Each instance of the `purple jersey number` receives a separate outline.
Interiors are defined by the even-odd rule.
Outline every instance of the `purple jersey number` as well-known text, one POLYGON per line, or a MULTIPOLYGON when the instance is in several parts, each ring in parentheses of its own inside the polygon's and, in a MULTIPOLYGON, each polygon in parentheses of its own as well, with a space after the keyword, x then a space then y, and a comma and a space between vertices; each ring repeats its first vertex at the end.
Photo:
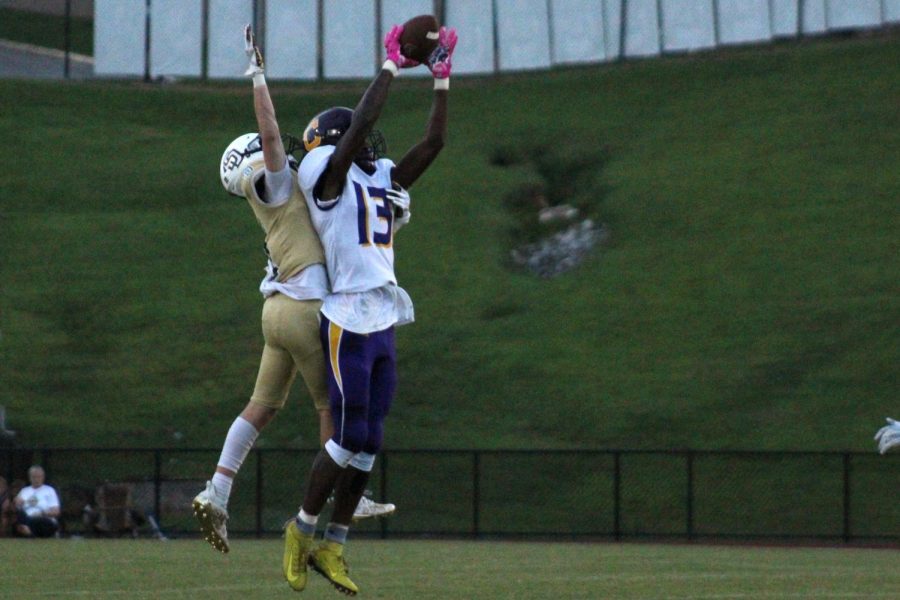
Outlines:
POLYGON ((359 241, 360 245, 370 245, 374 242, 378 246, 391 246, 393 229, 392 224, 394 214, 384 189, 375 187, 367 187, 368 197, 364 192, 360 184, 353 182, 357 202, 358 230, 359 241), (368 224, 368 217, 369 209, 367 198, 374 204, 376 217, 385 222, 387 227, 385 232, 374 232, 370 235, 368 224))

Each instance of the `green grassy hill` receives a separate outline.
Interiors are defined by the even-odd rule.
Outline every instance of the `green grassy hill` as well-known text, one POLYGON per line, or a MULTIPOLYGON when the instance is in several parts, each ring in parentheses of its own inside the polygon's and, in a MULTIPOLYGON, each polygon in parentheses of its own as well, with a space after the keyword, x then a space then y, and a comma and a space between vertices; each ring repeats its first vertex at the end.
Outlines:
MULTIPOLYGON (((62 50, 66 49, 65 17, 3 7, 0 7, 0 39, 9 40, 62 50)), ((70 31, 69 50, 76 53, 93 56, 93 19, 73 16, 69 22, 70 31)))
MULTIPOLYGON (((886 416, 898 412, 900 239, 900 184, 900 38, 894 35, 731 50, 713 54, 497 77, 453 80, 449 145, 433 168, 413 189, 413 222, 396 241, 398 278, 416 302, 417 322, 398 331, 400 387, 388 431, 389 447, 578 447, 871 450, 871 436, 886 416), (503 200, 542 173, 559 202, 569 198, 609 227, 610 240, 579 268, 548 281, 508 268, 513 215, 503 200), (520 143, 540 160, 501 167, 495 157, 520 143), (566 191, 567 175, 586 156, 597 162, 566 191)), ((5 82, 0 82, 0 129, 10 158, 0 184, 0 398, 22 444, 100 446, 216 446, 252 391, 261 345, 259 280, 263 272, 262 234, 245 202, 226 196, 217 178, 217 161, 229 140, 254 128, 250 85, 5 82)), ((299 133, 311 115, 330 104, 354 105, 366 83, 272 85, 282 129, 299 133)), ((419 138, 429 110, 430 86, 425 79, 397 81, 380 124, 395 157, 419 138)), ((306 391, 298 384, 288 407, 259 440, 264 446, 316 445, 316 424, 306 391)))

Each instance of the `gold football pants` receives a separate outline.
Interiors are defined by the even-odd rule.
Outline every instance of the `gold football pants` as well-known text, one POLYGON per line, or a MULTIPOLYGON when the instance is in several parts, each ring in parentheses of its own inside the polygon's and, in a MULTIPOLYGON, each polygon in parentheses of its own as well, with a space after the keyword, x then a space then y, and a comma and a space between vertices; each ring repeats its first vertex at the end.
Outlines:
POLYGON ((262 326, 265 342, 257 379, 251 401, 270 408, 279 409, 284 406, 292 384, 298 371, 306 384, 317 410, 328 409, 329 403, 323 350, 320 342, 318 314, 322 303, 317 300, 298 301, 282 294, 275 294, 264 301, 262 316, 262 326))

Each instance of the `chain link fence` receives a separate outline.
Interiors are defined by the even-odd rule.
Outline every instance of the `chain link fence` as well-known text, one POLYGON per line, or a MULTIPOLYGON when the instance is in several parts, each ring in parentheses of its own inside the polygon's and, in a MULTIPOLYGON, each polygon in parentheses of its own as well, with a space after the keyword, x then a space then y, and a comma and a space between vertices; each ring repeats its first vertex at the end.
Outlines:
MULTIPOLYGON (((396 503, 398 512, 390 518, 363 522, 354 527, 355 534, 385 538, 418 536, 484 538, 636 539, 643 538, 763 540, 770 539, 866 543, 900 543, 900 505, 895 498, 900 485, 900 457, 857 452, 752 452, 580 450, 555 451, 499 450, 393 450, 381 454, 369 484, 375 498, 396 503)), ((106 485, 127 484, 131 507, 137 515, 153 516, 167 535, 195 535, 196 528, 191 513, 191 499, 203 488, 218 459, 219 449, 17 449, 0 450, 0 471, 8 480, 23 479, 30 464, 41 464, 61 496, 67 534, 91 535, 92 531, 83 520, 85 506, 94 503, 97 492, 106 485)), ((280 533, 284 521, 296 512, 302 497, 307 471, 317 450, 253 449, 239 474, 230 503, 230 530, 237 535, 261 537, 280 533)))

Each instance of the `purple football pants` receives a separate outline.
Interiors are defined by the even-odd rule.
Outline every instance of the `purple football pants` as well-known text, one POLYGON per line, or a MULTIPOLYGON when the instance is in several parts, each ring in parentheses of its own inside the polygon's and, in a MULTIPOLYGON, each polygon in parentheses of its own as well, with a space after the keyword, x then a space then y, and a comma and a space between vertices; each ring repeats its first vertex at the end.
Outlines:
POLYGON ((396 388, 396 360, 394 327, 370 334, 358 334, 345 330, 321 314, 320 334, 325 354, 331 412, 335 430, 332 440, 343 448, 354 453, 363 452, 375 455, 381 448, 383 441, 383 423, 389 411, 396 388))

